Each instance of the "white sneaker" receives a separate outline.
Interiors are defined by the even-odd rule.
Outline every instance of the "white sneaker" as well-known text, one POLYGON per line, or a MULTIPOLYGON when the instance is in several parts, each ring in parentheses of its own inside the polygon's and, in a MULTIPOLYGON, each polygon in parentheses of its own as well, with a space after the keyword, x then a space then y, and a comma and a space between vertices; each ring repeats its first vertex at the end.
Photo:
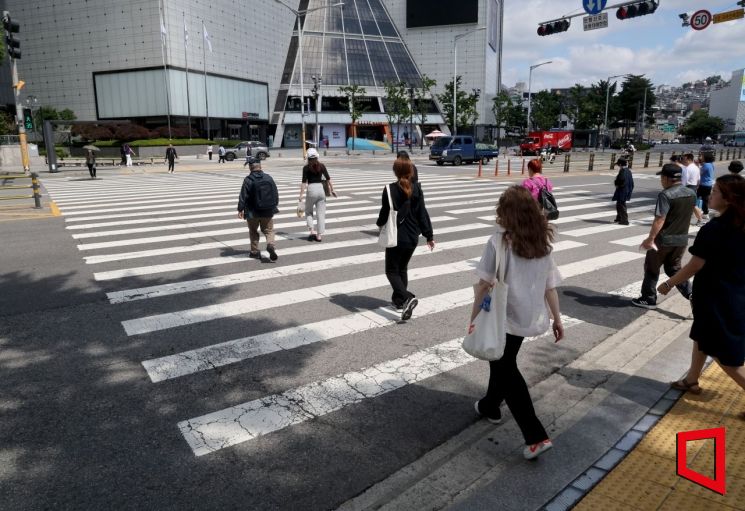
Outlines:
POLYGON ((532 445, 526 446, 523 452, 525 459, 530 460, 537 458, 539 455, 553 447, 553 445, 550 439, 547 439, 543 441, 532 445))

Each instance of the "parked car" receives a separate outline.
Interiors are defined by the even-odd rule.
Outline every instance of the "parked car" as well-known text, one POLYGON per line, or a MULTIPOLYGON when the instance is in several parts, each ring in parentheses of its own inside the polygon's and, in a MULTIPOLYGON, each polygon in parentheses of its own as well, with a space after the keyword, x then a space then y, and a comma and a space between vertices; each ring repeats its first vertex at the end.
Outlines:
POLYGON ((228 161, 232 161, 236 159, 241 159, 246 157, 246 149, 249 145, 251 148, 251 155, 260 160, 264 160, 270 156, 269 149, 266 144, 256 141, 244 141, 234 147, 226 149, 225 159, 228 161))
POLYGON ((680 142, 680 140, 676 138, 671 141, 672 144, 679 144, 680 142))

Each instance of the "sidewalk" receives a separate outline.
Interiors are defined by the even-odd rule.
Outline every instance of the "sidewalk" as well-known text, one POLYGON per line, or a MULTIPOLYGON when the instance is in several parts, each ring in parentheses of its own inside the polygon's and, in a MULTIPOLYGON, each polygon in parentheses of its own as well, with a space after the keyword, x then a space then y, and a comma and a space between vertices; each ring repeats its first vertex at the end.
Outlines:
MULTIPOLYGON (((445 509, 464 511, 498 510, 570 509, 609 471, 610 475, 582 502, 580 509, 657 509, 659 504, 680 506, 675 509, 712 509, 719 504, 730 505, 721 509, 743 509, 745 498, 745 456, 734 454, 745 450, 745 421, 736 422, 735 411, 745 411, 745 394, 726 378, 717 367, 711 367, 701 383, 705 390, 700 396, 686 395, 675 405, 682 393, 669 389, 669 382, 682 377, 690 359, 690 304, 676 294, 575 360, 531 389, 538 417, 542 417, 555 445, 535 463, 522 459, 522 436, 511 418, 498 427, 481 420, 446 443, 341 506, 340 510, 382 509, 386 510, 445 509), (678 477, 675 472, 675 432, 718 426, 727 426, 728 494, 723 498, 678 477), (629 464, 613 468, 625 456, 629 464), (655 430, 646 434, 663 415, 655 430), (689 497, 692 507, 686 507, 689 497)), ((689 449, 689 466, 710 476, 711 448, 689 449)))

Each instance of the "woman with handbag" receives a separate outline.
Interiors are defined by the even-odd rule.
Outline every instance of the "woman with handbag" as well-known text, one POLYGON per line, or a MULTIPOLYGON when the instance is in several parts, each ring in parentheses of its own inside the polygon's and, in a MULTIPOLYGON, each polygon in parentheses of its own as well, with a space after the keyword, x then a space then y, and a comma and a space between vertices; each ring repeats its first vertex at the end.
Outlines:
POLYGON ((506 307, 506 313, 501 332, 506 332, 503 356, 499 360, 490 360, 490 377, 486 396, 475 403, 476 413, 497 424, 501 419, 500 404, 505 401, 522 432, 526 445, 523 454, 526 459, 533 459, 553 446, 535 413, 527 385, 517 365, 516 358, 524 338, 541 335, 549 329, 549 320, 553 318, 552 329, 556 343, 564 337, 556 286, 561 282, 561 276, 551 256, 554 231, 529 191, 521 186, 512 186, 503 192, 497 204, 497 231, 488 242, 475 272, 480 280, 474 287, 475 296, 471 317, 472 325, 482 307, 506 307), (498 269, 507 288, 506 303, 485 304, 484 300, 495 283, 498 269))
POLYGON ((310 148, 307 152, 308 163, 303 167, 302 180, 300 192, 299 203, 305 198, 305 212, 306 220, 310 233, 307 241, 314 241, 321 242, 325 229, 326 196, 336 196, 329 174, 324 164, 320 163, 318 159, 319 155, 316 149, 310 148), (314 229, 314 206, 315 211, 317 230, 314 229))
POLYGON ((522 181, 522 186, 530 192, 534 200, 538 201, 540 190, 544 188, 549 192, 553 191, 553 186, 549 179, 542 175, 542 164, 541 160, 536 158, 529 161, 528 164, 528 169, 529 177, 522 181))
POLYGON ((391 208, 396 211, 395 219, 397 230, 396 245, 385 249, 385 272, 393 290, 391 301, 394 307, 401 311, 401 321, 409 320, 418 302, 415 295, 408 290, 408 264, 418 243, 420 233, 425 237, 431 251, 435 246, 430 218, 426 208, 423 192, 419 183, 412 183, 413 167, 412 162, 399 158, 394 161, 393 168, 397 181, 387 186, 383 191, 381 208, 377 222, 378 227, 382 229, 389 220, 391 208))

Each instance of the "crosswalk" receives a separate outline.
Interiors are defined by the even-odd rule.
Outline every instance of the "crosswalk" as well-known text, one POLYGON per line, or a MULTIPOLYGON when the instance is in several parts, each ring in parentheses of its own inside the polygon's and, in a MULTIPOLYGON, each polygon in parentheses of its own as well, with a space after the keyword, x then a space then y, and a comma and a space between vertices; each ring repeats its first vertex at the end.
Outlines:
MULTIPOLYGON (((275 218, 279 261, 248 259, 248 229, 236 216, 237 196, 244 174, 237 172, 108 177, 99 181, 50 180, 44 184, 65 218, 66 227, 120 323, 124 338, 149 346, 149 357, 139 361, 153 386, 196 380, 222 367, 238 368, 259 360, 279 371, 298 363, 298 354, 308 349, 322 361, 277 387, 276 380, 252 390, 247 401, 240 392, 218 409, 208 409, 209 395, 174 425, 174 434, 180 434, 195 456, 204 456, 351 407, 475 362, 459 348, 472 296, 473 268, 493 229, 495 201, 509 183, 441 175, 422 176, 422 185, 435 232, 436 250, 420 246, 411 259, 409 281, 421 302, 407 328, 387 303, 390 291, 383 269, 384 254, 376 244, 375 223, 384 184, 390 181, 390 171, 340 169, 333 171, 338 197, 327 202, 327 229, 322 243, 308 243, 305 222, 294 213, 299 186, 295 171, 272 172, 280 190, 280 212, 275 218), (331 346, 342 349, 344 360, 326 352, 331 346)), ((644 255, 636 249, 651 224, 653 200, 643 196, 630 202, 631 225, 612 224, 615 209, 604 184, 557 186, 554 192, 562 212, 554 253, 566 285, 581 277, 640 263, 644 255)), ((593 290, 627 297, 639 285, 625 281, 615 288, 593 290)), ((568 328, 585 321, 565 316, 568 328)))

